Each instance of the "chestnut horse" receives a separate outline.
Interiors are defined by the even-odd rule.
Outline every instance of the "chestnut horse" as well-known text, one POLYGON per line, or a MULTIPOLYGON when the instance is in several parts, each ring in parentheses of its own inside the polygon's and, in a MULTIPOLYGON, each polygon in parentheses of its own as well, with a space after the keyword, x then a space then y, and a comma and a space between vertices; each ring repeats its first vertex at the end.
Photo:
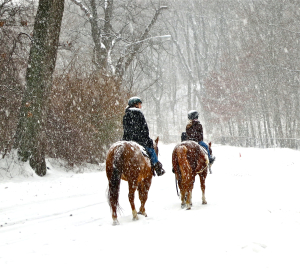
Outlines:
MULTIPOLYGON (((133 220, 137 220, 138 218, 137 214, 140 214, 147 216, 145 209, 145 204, 148 197, 148 192, 150 188, 153 174, 153 171, 151 167, 150 159, 143 154, 144 148, 135 142, 131 141, 120 141, 113 144, 108 151, 106 159, 106 173, 109 183, 108 200, 112 213, 113 225, 119 224, 117 217, 117 211, 120 207, 118 202, 119 198, 120 182, 122 179, 128 182, 129 190, 129 200, 131 207, 133 216, 133 220), (135 208, 134 199, 136 189, 138 189, 139 197, 141 205, 138 213, 135 208)), ((159 138, 158 136, 154 143, 154 147, 156 154, 158 154, 158 150, 157 146, 159 138)))
MULTIPOLYGON (((192 201, 192 192, 194 185, 196 175, 199 174, 201 186, 202 194, 202 204, 207 204, 205 196, 205 180, 207 176, 208 170, 210 167, 208 156, 205 149, 203 148, 197 143, 193 141, 185 141, 175 146, 172 155, 172 163, 174 171, 176 178, 176 184, 178 180, 178 184, 181 194, 181 206, 182 208, 186 207, 187 210, 191 209, 192 201)), ((210 141, 209 146, 210 153, 212 153, 211 148, 211 143, 210 141)))

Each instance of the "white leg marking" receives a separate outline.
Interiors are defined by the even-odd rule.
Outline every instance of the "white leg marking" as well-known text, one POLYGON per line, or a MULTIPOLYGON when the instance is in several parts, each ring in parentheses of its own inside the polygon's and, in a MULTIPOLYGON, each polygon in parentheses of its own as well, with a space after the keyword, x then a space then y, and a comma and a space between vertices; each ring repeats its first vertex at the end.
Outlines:
POLYGON ((111 225, 115 226, 120 224, 119 223, 117 219, 113 219, 113 224, 111 225))
POLYGON ((132 212, 133 216, 133 220, 138 220, 138 215, 136 210, 133 210, 132 212))

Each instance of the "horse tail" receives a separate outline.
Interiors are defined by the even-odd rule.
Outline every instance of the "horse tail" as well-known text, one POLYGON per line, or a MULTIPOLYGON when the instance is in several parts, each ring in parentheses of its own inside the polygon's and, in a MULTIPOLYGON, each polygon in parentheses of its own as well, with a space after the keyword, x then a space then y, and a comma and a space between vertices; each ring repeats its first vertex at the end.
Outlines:
POLYGON ((178 182, 176 181, 181 181, 181 175, 179 166, 178 162, 178 158, 176 149, 175 149, 172 154, 172 164, 173 172, 175 175, 175 183, 177 194, 180 197, 178 190, 178 182))
POLYGON ((178 164, 180 169, 181 179, 185 182, 192 173, 192 169, 188 161, 187 154, 187 148, 183 145, 182 145, 178 147, 176 151, 178 159, 178 164))
POLYGON ((180 170, 179 166, 178 161, 177 149, 175 149, 172 154, 172 166, 174 170, 175 175, 176 174, 180 174, 180 170))
POLYGON ((121 181, 123 157, 123 152, 120 147, 115 151, 114 158, 112 164, 112 170, 110 174, 109 182, 108 197, 108 201, 110 208, 114 211, 119 210, 121 209, 118 201, 119 199, 120 183, 121 181))

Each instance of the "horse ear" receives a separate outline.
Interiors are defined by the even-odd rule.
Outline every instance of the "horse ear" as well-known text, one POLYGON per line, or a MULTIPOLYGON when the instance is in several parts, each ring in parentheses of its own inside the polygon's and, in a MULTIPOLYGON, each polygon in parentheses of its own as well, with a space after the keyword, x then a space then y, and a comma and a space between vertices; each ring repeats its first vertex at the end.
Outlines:
POLYGON ((212 143, 210 142, 209 142, 209 146, 210 148, 212 143))
POLYGON ((156 144, 158 144, 159 138, 159 136, 158 136, 155 141, 156 144))

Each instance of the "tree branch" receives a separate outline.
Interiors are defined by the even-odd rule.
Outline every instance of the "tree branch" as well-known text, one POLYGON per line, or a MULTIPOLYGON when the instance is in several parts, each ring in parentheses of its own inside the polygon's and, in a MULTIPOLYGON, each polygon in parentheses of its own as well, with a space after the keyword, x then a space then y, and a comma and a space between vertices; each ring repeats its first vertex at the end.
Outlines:
POLYGON ((156 22, 162 10, 167 9, 167 7, 165 6, 161 6, 155 13, 155 14, 150 23, 146 28, 144 32, 138 41, 133 44, 132 43, 133 49, 131 53, 130 52, 124 64, 124 68, 123 65, 123 64, 125 57, 125 55, 122 56, 118 61, 116 68, 118 75, 118 76, 122 77, 124 73, 127 69, 133 60, 135 56, 139 50, 142 46, 148 35, 151 29, 156 22))
POLYGON ((86 15, 89 19, 92 19, 93 17, 91 13, 87 7, 83 5, 84 4, 80 1, 76 0, 71 0, 73 3, 80 7, 80 8, 86 15))

